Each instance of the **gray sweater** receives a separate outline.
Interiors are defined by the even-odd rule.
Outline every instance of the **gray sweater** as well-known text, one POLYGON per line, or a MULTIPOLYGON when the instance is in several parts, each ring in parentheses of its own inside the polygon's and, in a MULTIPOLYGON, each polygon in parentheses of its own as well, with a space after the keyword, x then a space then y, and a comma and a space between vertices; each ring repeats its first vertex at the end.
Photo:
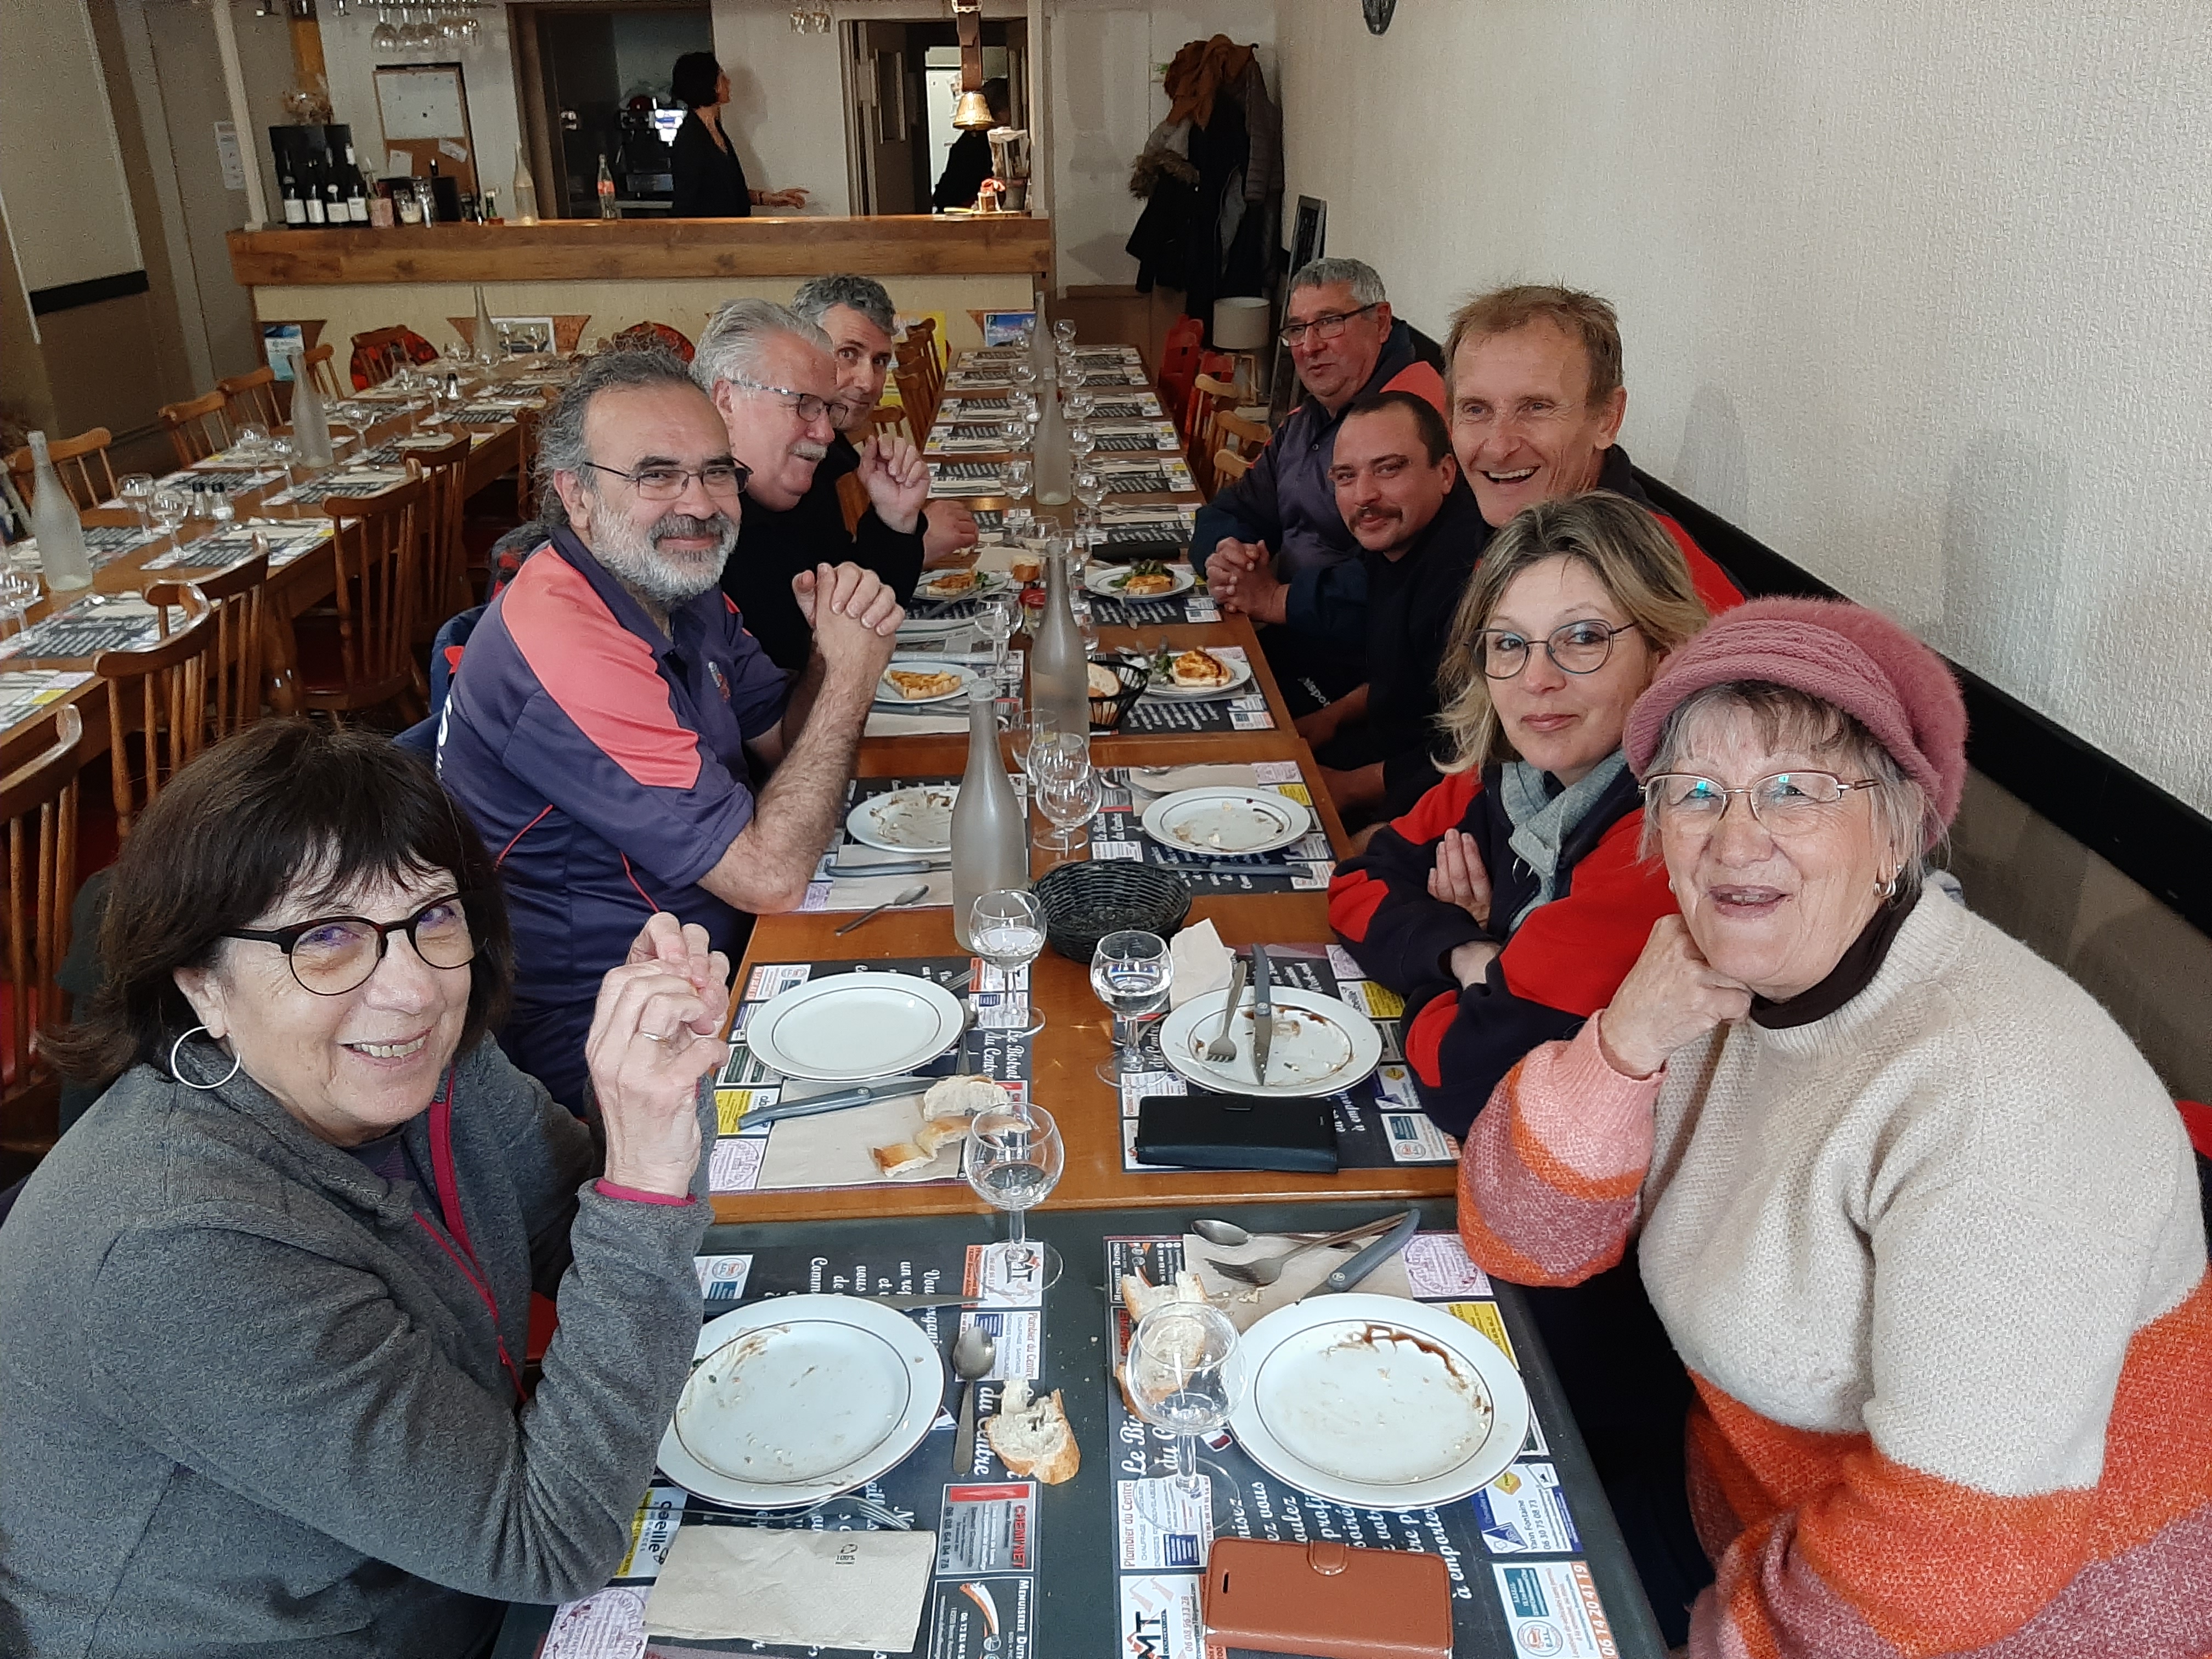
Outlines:
MULTIPOLYGON (((313 1136, 244 1075, 214 1093, 193 1092, 147 1066, 121 1078, 40 1167, 0 1235, 0 1654, 46 1656, 464 1656, 487 1642, 506 1600, 553 1602, 595 1590, 617 1564, 696 1340, 700 1307, 691 1260, 709 1218, 702 1167, 686 1206, 608 1199, 587 1183, 599 1164, 589 1131, 485 1039, 458 1063, 451 1151, 463 1223, 498 1318, 414 1208, 412 1184, 388 1182, 313 1136), (532 1399, 520 1405, 498 1346, 522 1362, 531 1289, 556 1287, 561 1322, 532 1399)), ((428 1112, 405 1129, 418 1168, 434 1170, 428 1112)), ((200 1075, 219 1075, 222 1056, 199 1054, 200 1075)))

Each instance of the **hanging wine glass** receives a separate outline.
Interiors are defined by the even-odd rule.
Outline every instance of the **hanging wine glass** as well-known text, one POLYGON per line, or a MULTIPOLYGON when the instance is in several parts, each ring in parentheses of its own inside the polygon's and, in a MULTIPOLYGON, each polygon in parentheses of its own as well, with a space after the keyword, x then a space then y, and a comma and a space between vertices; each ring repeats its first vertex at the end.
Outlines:
POLYGON ((398 33, 392 22, 386 8, 380 6, 378 9, 378 21, 371 37, 372 50, 380 54, 388 54, 398 50, 400 43, 398 33))

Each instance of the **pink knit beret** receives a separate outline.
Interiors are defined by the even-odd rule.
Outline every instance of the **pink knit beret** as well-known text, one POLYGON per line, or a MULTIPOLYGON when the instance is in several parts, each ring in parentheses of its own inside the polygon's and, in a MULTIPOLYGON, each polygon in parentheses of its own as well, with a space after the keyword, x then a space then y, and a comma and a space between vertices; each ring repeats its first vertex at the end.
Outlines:
POLYGON ((1873 610, 1840 600, 1768 597, 1725 611, 1673 657, 1633 707, 1623 738, 1627 761, 1639 779, 1649 771, 1668 719, 1689 697, 1711 686, 1735 682, 1762 682, 1795 689, 1847 712, 1865 726, 1905 773, 1925 790, 1940 825, 1948 827, 1957 812, 1965 775, 1966 718, 1960 688, 1942 658, 1903 628, 1873 610))

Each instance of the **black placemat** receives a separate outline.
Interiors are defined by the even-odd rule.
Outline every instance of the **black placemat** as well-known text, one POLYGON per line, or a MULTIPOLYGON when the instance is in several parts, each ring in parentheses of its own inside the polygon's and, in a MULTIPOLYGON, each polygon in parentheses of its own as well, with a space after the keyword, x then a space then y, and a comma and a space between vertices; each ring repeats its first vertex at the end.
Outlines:
POLYGON ((143 649, 159 638, 158 619, 152 614, 118 614, 115 607, 89 597, 50 615, 22 632, 0 639, 0 657, 14 659, 88 658, 107 650, 143 649))
MULTIPOLYGON (((1334 858, 1316 815, 1302 841, 1279 851, 1242 857, 1198 854, 1162 845, 1142 829, 1143 811, 1159 797, 1136 798, 1126 785, 1109 784, 1103 791, 1103 804, 1091 826, 1091 857, 1099 860, 1131 859, 1180 873, 1197 894, 1322 890, 1327 887, 1334 858)), ((1284 785, 1279 791, 1311 811, 1310 791, 1300 781, 1284 785)), ((1270 782, 1257 787, 1276 789, 1270 782)))

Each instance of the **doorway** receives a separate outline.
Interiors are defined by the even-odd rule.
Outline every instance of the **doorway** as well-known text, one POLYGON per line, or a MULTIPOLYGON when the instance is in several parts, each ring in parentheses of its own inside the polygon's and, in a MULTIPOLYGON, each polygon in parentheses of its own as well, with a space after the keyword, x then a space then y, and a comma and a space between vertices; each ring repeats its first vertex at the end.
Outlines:
MULTIPOLYGON (((848 147, 854 213, 864 215, 929 214, 932 195, 959 133, 951 125, 952 110, 960 88, 957 27, 950 21, 916 22, 862 21, 845 23, 853 126, 848 147)), ((984 77, 1007 79, 1013 127, 1029 127, 1025 19, 982 21, 984 77)))
POLYGON ((637 3, 611 9, 549 4, 510 7, 522 73, 518 78, 542 217, 586 218, 599 216, 599 174, 603 160, 613 180, 619 217, 660 216, 668 213, 674 192, 670 144, 686 112, 669 93, 673 63, 683 52, 714 51, 711 6, 693 0, 663 4, 637 3))

